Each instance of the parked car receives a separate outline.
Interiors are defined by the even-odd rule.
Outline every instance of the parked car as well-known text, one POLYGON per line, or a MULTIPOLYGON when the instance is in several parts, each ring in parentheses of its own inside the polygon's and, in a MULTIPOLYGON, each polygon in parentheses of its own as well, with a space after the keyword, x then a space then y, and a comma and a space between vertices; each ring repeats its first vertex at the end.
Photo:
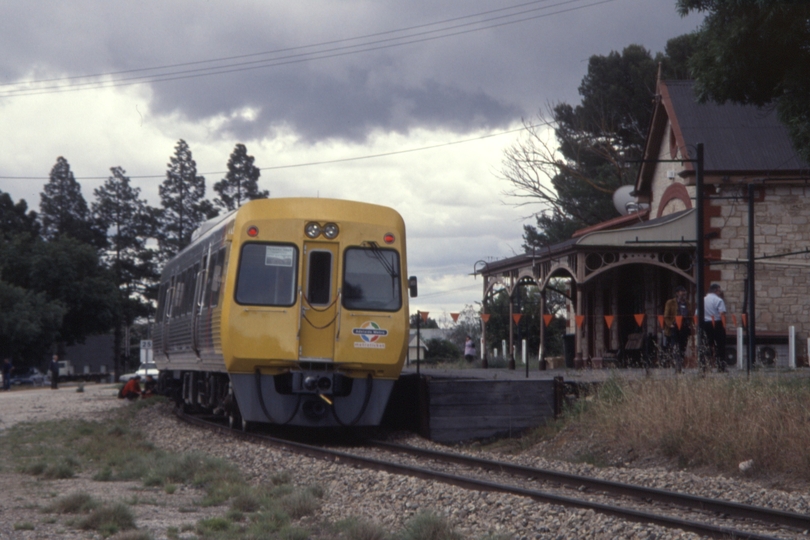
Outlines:
POLYGON ((140 375, 142 379, 145 379, 147 375, 151 375, 153 378, 157 379, 159 372, 157 368, 155 363, 142 363, 139 367, 135 372, 124 374, 120 376, 119 381, 122 382, 126 382, 132 378, 136 375, 140 375))
POLYGON ((34 367, 29 367, 27 368, 19 368, 12 372, 10 380, 10 385, 19 385, 42 386, 46 383, 47 376, 34 367))

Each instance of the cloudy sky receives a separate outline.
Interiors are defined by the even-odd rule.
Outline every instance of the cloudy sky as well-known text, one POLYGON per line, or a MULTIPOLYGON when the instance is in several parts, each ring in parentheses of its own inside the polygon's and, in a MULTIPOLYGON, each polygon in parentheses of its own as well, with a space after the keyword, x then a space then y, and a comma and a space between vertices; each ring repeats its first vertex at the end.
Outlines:
POLYGON ((588 58, 638 43, 657 53, 669 39, 697 28, 699 17, 679 18, 673 0, 446 0, 236 1, 199 0, 116 2, 105 0, 30 0, 0 4, 0 189, 38 209, 40 192, 58 155, 67 158, 88 202, 114 165, 123 167, 151 204, 158 206, 158 189, 178 139, 186 139, 209 188, 224 176, 227 160, 236 143, 244 143, 263 173, 259 184, 274 197, 307 196, 362 200, 395 207, 408 224, 409 273, 420 277, 420 297, 410 305, 439 318, 481 299, 481 280, 470 277, 475 261, 507 257, 520 252, 522 225, 536 208, 515 208, 502 193, 509 187, 498 178, 504 149, 516 141, 521 123, 557 101, 578 103, 577 87, 586 71, 588 58))

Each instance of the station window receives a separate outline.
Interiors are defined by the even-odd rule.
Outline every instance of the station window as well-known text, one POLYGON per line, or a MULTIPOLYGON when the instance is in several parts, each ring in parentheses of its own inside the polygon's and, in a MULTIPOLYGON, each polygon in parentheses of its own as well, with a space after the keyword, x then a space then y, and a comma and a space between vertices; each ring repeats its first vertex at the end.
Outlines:
POLYGON ((400 263, 398 251, 388 249, 382 249, 376 247, 350 248, 345 251, 345 264, 343 288, 343 305, 346 309, 377 311, 397 311, 402 306, 400 283, 400 263))
POLYGON ((293 245, 261 243, 247 243, 242 247, 237 278, 235 297, 237 303, 247 305, 291 306, 295 303, 297 259, 297 248, 293 245))

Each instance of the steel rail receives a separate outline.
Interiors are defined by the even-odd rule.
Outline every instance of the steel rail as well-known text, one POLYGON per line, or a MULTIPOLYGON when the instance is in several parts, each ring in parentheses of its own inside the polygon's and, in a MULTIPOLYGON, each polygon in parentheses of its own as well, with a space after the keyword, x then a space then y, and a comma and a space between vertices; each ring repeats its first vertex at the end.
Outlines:
POLYGON ((497 471, 520 477, 591 489, 611 494, 656 501, 688 508, 756 520, 765 523, 796 528, 802 530, 810 530, 810 515, 806 515, 779 510, 693 495, 684 493, 622 483, 545 469, 541 469, 454 453, 443 452, 374 440, 367 443, 392 452, 405 453, 425 458, 435 459, 488 470, 497 471))
POLYGON ((714 538, 729 538, 751 540, 774 540, 776 537, 695 521, 616 506, 503 484, 375 459, 265 435, 235 430, 216 422, 210 422, 200 417, 190 416, 177 409, 176 413, 179 418, 191 424, 236 436, 242 439, 265 444, 294 453, 328 461, 396 474, 405 475, 430 481, 438 481, 466 489, 481 491, 498 492, 522 496, 546 503, 591 510, 633 522, 654 524, 668 528, 683 530, 714 538))

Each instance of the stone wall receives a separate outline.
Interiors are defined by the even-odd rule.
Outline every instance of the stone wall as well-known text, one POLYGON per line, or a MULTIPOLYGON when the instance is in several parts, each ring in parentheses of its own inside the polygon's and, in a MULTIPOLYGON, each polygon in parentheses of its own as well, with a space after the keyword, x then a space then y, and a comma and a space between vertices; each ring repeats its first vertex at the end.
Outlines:
MULTIPOLYGON (((756 330, 787 333, 789 325, 795 326, 799 340, 806 340, 810 331, 810 253, 758 260, 755 264, 756 330)), ((738 198, 708 200, 706 213, 714 215, 708 221, 707 233, 715 232, 719 236, 708 242, 709 254, 724 263, 740 260, 737 264, 712 265, 713 274, 725 289, 725 300, 730 313, 741 313, 744 306, 748 236, 748 203, 743 186, 721 188, 719 195, 726 197, 739 195, 738 198)), ((754 236, 755 258, 810 249, 810 187, 772 184, 765 184, 757 193, 754 204, 755 221, 754 236)))

